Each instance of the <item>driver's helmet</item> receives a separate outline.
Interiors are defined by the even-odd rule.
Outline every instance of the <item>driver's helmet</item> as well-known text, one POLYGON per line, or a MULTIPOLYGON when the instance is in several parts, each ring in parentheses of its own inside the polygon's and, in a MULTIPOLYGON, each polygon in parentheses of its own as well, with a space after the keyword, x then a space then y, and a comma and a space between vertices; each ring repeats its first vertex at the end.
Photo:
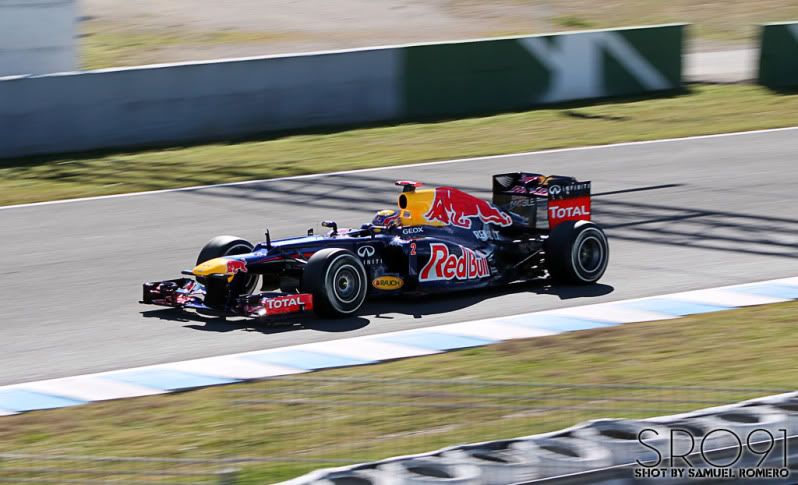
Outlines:
POLYGON ((388 209, 377 212, 371 223, 375 226, 391 227, 395 227, 399 225, 399 212, 396 210, 388 209))

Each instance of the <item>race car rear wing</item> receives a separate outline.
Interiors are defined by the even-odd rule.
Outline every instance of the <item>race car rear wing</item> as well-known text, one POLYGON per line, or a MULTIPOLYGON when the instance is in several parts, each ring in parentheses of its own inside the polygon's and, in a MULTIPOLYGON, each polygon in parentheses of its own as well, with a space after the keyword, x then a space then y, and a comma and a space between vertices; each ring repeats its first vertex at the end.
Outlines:
POLYGON ((549 230, 566 221, 579 220, 591 220, 591 181, 580 182, 574 177, 553 175, 547 176, 541 174, 517 172, 493 175, 493 204, 506 212, 516 215, 531 229, 549 230))

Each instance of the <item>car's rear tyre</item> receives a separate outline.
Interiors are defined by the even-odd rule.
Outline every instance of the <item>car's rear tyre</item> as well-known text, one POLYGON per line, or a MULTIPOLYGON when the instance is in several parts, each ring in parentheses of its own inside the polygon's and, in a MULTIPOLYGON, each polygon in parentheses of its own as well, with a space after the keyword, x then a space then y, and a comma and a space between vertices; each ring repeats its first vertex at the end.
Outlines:
MULTIPOLYGON (((197 265, 215 258, 250 253, 254 247, 250 242, 235 236, 226 235, 222 235, 213 238, 202 248, 197 258, 197 265)), ((243 280, 244 293, 249 294, 253 292, 257 285, 258 281, 258 275, 251 273, 239 273, 234 277, 234 281, 239 278, 243 280)), ((205 278, 197 277, 197 281, 203 284, 206 284, 205 278)))
POLYGON ((557 282, 571 284, 589 284, 597 282, 605 272, 609 258, 609 247, 606 235, 600 227, 591 221, 569 221, 560 224, 553 230, 544 245, 546 267, 552 279, 557 282))
POLYGON ((342 248, 327 248, 314 253, 309 260, 303 271, 302 282, 303 291, 313 294, 313 307, 316 314, 323 317, 342 317, 349 316, 357 312, 364 303, 368 288, 367 274, 364 266, 360 259, 352 252, 342 248))

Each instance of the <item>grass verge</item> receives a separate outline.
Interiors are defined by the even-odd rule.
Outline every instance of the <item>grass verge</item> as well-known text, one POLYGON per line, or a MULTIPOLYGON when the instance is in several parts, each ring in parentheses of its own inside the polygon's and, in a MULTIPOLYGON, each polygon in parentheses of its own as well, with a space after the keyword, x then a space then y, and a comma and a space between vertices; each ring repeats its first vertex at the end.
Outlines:
MULTIPOLYGON (((655 416, 707 407, 716 402, 732 402, 766 393, 736 394, 715 392, 711 387, 792 388, 798 378, 793 349, 798 348, 797 319, 798 301, 688 317, 669 321, 632 324, 517 341, 463 351, 363 367, 325 371, 302 377, 205 389, 189 393, 92 404, 81 407, 7 417, 0 420, 0 452, 203 458, 242 456, 371 460, 399 454, 427 451, 450 444, 520 436, 559 429, 589 418, 655 416), (707 386, 691 390, 564 388, 561 383, 672 386, 707 386), (557 385, 549 387, 465 385, 464 380, 509 381, 557 385), (379 377, 375 382, 337 382, 334 378, 379 377), (442 383, 395 383, 399 379, 442 379, 442 383)), ((254 480, 280 480, 320 467, 323 463, 282 462, 244 465, 245 476, 254 480)))
POLYGON ((228 30, 194 30, 181 26, 140 28, 132 25, 94 20, 81 23, 82 69, 93 69, 150 64, 164 62, 160 54, 164 49, 185 47, 198 48, 225 45, 245 45, 292 40, 297 36, 287 33, 228 30))
POLYGON ((581 107, 560 107, 435 123, 420 123, 358 129, 326 134, 309 134, 237 143, 223 143, 116 154, 64 156, 0 161, 0 205, 13 204, 179 187, 447 159, 545 149, 791 126, 798 122, 798 94, 776 94, 760 87, 744 85, 712 86, 698 85, 688 94, 656 99, 607 101, 581 107))

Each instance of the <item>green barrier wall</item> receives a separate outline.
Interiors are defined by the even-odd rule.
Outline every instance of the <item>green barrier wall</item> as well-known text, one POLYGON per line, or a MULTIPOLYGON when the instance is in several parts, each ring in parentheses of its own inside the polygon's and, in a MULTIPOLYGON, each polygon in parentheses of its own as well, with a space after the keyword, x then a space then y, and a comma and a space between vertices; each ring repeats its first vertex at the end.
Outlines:
POLYGON ((778 23, 762 25, 758 77, 759 83, 768 87, 779 89, 784 88, 798 87, 798 22, 793 23, 778 23))
POLYGON ((632 95, 677 89, 681 86, 684 24, 658 26, 549 35, 412 46, 404 47, 404 100, 407 118, 453 116, 484 112, 515 110, 537 105, 571 100, 632 95))

